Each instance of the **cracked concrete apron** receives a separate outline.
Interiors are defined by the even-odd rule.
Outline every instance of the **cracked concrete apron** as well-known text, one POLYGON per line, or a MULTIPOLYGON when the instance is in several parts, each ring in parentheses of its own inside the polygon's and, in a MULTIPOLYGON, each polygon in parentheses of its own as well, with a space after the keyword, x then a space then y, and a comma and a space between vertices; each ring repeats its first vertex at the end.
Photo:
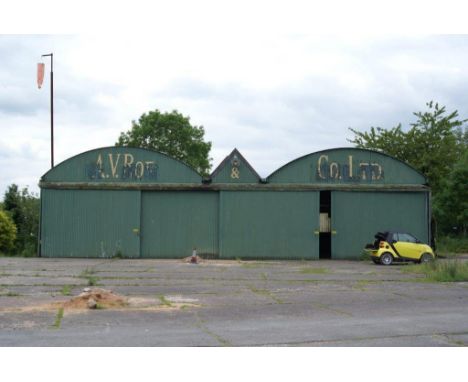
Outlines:
POLYGON ((273 262, 209 261, 196 265, 174 260, 116 260, 0 258, 0 346, 462 346, 468 344, 468 283, 427 283, 419 276, 401 272, 404 265, 384 267, 364 262, 339 261, 273 262), (62 304, 91 285, 111 290, 133 302, 119 309, 68 309, 62 304))

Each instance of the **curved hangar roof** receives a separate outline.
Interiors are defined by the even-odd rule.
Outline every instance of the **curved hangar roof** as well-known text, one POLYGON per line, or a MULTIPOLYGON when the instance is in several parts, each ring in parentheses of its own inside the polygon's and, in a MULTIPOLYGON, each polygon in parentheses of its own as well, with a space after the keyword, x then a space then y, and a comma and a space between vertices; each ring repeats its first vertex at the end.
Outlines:
POLYGON ((148 149, 127 147, 119 147, 111 146, 88 151, 69 158, 50 170, 40 179, 44 182, 103 183, 201 183, 202 177, 192 168, 186 164, 165 154, 148 149))
POLYGON ((270 175, 267 179, 269 183, 364 183, 387 184, 426 184, 426 179, 422 174, 407 164, 386 154, 371 150, 355 148, 335 148, 309 154, 296 159, 281 167, 270 175))
MULTIPOLYGON (((265 179, 261 179, 253 168, 236 148, 215 169, 207 183, 218 184, 256 184, 260 183, 279 184, 323 184, 422 185, 427 183, 423 175, 407 164, 390 156, 376 151, 354 148, 337 148, 312 153, 293 160, 278 169, 265 179)), ((152 184, 182 184, 201 185, 202 177, 193 168, 182 162, 159 152, 141 148, 111 146, 92 150, 79 154, 64 161, 43 175, 40 185, 46 187, 51 184, 66 183, 83 184, 121 184, 125 183, 152 184)))

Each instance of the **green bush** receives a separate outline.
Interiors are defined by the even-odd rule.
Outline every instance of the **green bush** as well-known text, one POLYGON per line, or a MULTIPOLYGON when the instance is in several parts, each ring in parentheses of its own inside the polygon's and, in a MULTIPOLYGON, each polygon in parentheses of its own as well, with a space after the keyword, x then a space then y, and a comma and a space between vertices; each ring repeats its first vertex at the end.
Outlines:
POLYGON ((4 211, 10 216, 16 227, 17 231, 14 245, 14 249, 9 252, 12 254, 22 256, 35 256, 37 247, 38 237, 40 200, 34 193, 30 193, 28 188, 19 189, 17 185, 13 184, 7 187, 7 190, 4 195, 3 206, 4 211))
POLYGON ((37 252, 37 244, 35 243, 26 243, 23 249, 19 254, 20 256, 25 257, 32 257, 36 256, 37 252))
POLYGON ((372 257, 371 258, 371 253, 368 251, 362 251, 359 258, 362 261, 371 261, 372 257))
POLYGON ((14 250, 17 231, 16 227, 9 215, 5 211, 0 210, 0 253, 10 254, 14 250))

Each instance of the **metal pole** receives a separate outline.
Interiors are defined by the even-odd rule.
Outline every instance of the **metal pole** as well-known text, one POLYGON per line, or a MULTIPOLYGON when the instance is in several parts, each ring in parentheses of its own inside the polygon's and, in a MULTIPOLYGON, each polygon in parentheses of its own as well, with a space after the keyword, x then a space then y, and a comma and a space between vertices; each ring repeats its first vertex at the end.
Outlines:
POLYGON ((50 98, 51 110, 51 168, 55 167, 54 166, 54 114, 53 109, 54 111, 53 101, 54 97, 53 96, 53 53, 48 54, 42 55, 42 57, 49 56, 51 59, 51 64, 50 81, 51 89, 50 94, 51 100, 50 98))

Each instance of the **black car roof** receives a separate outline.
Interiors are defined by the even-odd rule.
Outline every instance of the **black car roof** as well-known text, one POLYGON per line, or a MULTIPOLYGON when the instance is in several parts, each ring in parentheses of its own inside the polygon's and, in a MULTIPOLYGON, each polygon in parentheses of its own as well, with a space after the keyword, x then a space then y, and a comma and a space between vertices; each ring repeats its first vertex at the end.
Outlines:
POLYGON ((385 239, 390 235, 396 233, 402 233, 407 234, 411 236, 415 237, 414 235, 410 233, 403 230, 392 230, 390 231, 378 232, 373 236, 376 238, 380 238, 385 239))

